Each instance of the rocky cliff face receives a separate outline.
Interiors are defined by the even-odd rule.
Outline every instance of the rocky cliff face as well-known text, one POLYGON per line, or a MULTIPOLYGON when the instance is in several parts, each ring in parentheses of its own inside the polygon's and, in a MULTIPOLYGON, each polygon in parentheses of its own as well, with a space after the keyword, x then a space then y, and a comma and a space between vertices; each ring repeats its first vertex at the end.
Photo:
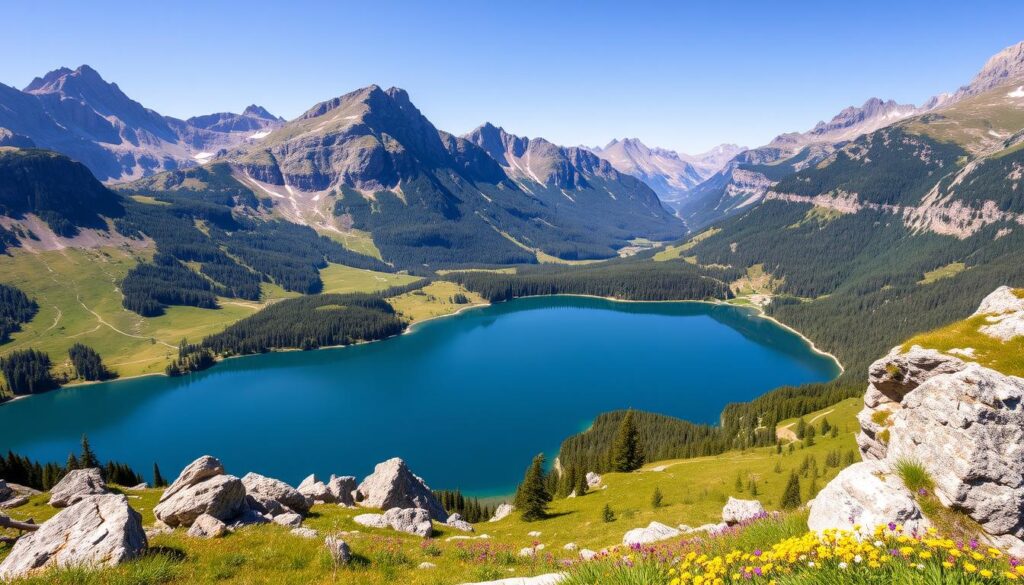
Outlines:
MULTIPOLYGON (((810 526, 817 530, 859 523, 870 530, 869 522, 901 522, 920 517, 920 510, 908 504, 914 497, 897 478, 899 466, 910 462, 925 469, 934 483, 934 494, 943 505, 968 516, 982 527, 993 543, 1018 555, 1024 553, 1024 457, 1020 457, 1024 439, 1024 380, 947 353, 915 346, 907 350, 899 347, 871 366, 864 408, 858 417, 861 427, 858 441, 864 462, 854 465, 826 487, 811 506, 810 526), (867 490, 872 481, 887 489, 867 490), (862 497, 865 491, 871 491, 871 497, 862 497), (850 481, 850 477, 861 477, 861 481, 850 481)), ((1004 286, 984 300, 977 314, 989 322, 978 331, 1005 341, 1024 332, 1015 327, 1024 323, 1024 299, 1004 286)), ((963 348, 956 353, 970 357, 974 351, 963 348)), ((925 518, 914 525, 920 527, 928 524, 925 518)))

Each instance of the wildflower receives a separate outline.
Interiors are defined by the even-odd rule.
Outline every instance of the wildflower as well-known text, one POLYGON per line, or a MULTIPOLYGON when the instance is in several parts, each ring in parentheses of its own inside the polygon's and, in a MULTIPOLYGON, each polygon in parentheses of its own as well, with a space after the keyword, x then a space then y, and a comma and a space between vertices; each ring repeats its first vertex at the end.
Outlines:
POLYGON ((858 554, 859 555, 855 555, 854 560, 854 562, 858 564, 862 562, 863 560, 862 556, 858 554))
POLYGON ((848 566, 849 565, 845 562, 841 562, 837 564, 840 569, 846 569, 848 566))

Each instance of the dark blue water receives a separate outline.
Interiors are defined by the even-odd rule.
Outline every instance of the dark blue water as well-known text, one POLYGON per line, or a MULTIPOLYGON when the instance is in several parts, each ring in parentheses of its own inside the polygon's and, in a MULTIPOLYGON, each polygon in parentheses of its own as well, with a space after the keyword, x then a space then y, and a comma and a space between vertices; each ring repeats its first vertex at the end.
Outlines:
POLYGON ((555 453, 562 439, 587 427, 597 413, 628 407, 673 415, 696 422, 715 423, 725 403, 748 400, 776 386, 828 380, 839 373, 833 361, 815 353, 797 336, 741 308, 694 303, 619 303, 579 297, 542 297, 517 300, 425 323, 397 338, 348 348, 270 354, 229 360, 208 371, 181 378, 149 377, 59 390, 0 406, 0 446, 40 460, 64 461, 85 432, 100 457, 125 461, 148 476, 155 460, 171 479, 187 463, 206 452, 221 458, 230 473, 255 471, 297 484, 308 473, 364 476, 378 461, 401 455, 433 488, 458 488, 478 496, 509 493, 536 452, 555 453))

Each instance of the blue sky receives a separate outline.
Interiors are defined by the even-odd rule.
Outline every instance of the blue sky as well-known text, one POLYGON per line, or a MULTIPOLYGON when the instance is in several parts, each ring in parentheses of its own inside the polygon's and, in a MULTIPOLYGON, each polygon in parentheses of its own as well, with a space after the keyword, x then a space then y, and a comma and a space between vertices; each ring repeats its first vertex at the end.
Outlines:
POLYGON ((285 2, 68 2, 7 0, 2 7, 0 82, 20 88, 49 69, 88 63, 136 100, 166 115, 184 117, 216 111, 237 111, 254 102, 290 119, 315 103, 372 83, 406 88, 419 108, 440 128, 460 134, 487 120, 518 134, 545 137, 562 144, 602 144, 614 137, 637 136, 647 143, 694 153, 725 141, 757 146, 784 131, 803 130, 847 107, 875 96, 917 103, 967 82, 991 54, 1024 38, 1024 1, 904 2, 530 2, 506 0, 502 2, 339 2, 292 0, 285 2))

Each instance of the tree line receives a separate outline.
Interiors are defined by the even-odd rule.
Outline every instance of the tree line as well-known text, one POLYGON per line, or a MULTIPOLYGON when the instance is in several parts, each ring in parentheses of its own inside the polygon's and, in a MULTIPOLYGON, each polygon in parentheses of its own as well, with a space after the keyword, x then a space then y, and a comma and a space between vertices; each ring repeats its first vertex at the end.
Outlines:
POLYGON ((144 478, 127 464, 114 461, 101 462, 91 448, 87 436, 83 435, 81 442, 81 450, 78 454, 71 452, 63 464, 53 462, 41 463, 8 450, 6 457, 0 456, 0 478, 8 482, 26 486, 43 491, 49 490, 71 471, 79 469, 98 468, 106 482, 129 487, 144 483, 144 478))

